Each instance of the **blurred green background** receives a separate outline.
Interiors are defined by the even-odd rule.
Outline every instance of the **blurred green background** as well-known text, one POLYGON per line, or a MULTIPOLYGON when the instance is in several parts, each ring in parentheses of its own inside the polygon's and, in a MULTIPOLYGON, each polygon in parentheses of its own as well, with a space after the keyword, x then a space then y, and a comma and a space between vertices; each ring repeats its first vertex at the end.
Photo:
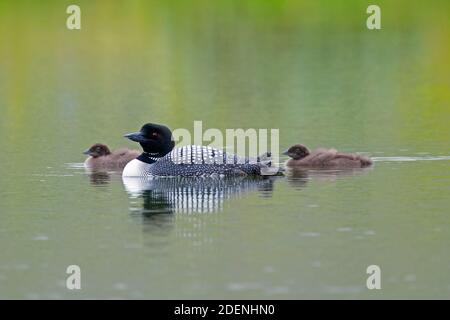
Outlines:
POLYGON ((448 161, 409 161, 449 155, 450 117, 450 1, 314 1, 310 0, 184 1, 27 1, 0 1, 0 298, 30 298, 115 297, 136 298, 262 298, 338 297, 342 298, 449 297, 450 261, 446 245, 450 240, 448 217, 450 180, 448 161), (195 120, 203 120, 203 128, 279 128, 281 149, 299 141, 312 147, 326 146, 352 152, 366 152, 379 159, 373 171, 356 177, 331 176, 324 180, 311 173, 304 188, 293 188, 291 181, 278 180, 273 196, 263 199, 254 194, 227 203, 218 215, 180 215, 151 222, 134 216, 136 204, 127 197, 118 175, 101 187, 91 185, 82 168, 70 164, 83 162, 81 152, 94 142, 105 142, 113 148, 123 145, 137 147, 121 137, 148 121, 191 129, 195 120), (89 278, 80 294, 67 291, 64 286, 65 266, 78 262, 89 278), (381 294, 365 290, 365 267, 373 263, 379 264, 386 273, 381 294), (366 8, 370 3, 381 6, 382 30, 366 29, 366 8), (66 29, 66 7, 72 3, 81 6, 81 30, 66 29), (396 162, 391 157, 405 157, 396 162))
POLYGON ((42 151, 41 139, 44 135, 50 144, 64 139, 80 149, 97 139, 120 143, 122 133, 138 127, 145 121, 163 122, 172 127, 191 128, 194 119, 204 120, 204 126, 217 128, 256 127, 295 128, 281 132, 288 142, 300 140, 306 143, 347 144, 356 148, 355 141, 384 148, 384 140, 406 147, 424 145, 431 148, 439 141, 446 141, 450 135, 449 78, 450 63, 449 24, 449 5, 447 1, 435 1, 431 4, 418 1, 378 1, 382 11, 382 31, 369 31, 365 26, 369 1, 174 1, 76 1, 82 11, 82 30, 66 29, 66 8, 72 1, 2 1, 0 8, 0 67, 2 71, 0 81, 1 133, 12 141, 10 147, 27 136, 26 150, 34 153, 42 151))

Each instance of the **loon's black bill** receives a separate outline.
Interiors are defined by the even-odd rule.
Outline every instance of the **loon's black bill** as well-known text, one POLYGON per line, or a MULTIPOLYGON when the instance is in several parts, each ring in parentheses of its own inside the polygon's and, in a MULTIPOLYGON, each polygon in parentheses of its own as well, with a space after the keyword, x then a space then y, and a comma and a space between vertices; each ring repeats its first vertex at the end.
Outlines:
POLYGON ((138 142, 145 142, 146 140, 146 139, 142 134, 141 132, 136 132, 132 133, 128 133, 123 136, 133 141, 138 142))
POLYGON ((287 150, 281 153, 284 155, 289 155, 289 151, 287 150))
POLYGON ((84 151, 83 150, 83 154, 87 155, 91 155, 91 153, 90 149, 88 149, 84 151))

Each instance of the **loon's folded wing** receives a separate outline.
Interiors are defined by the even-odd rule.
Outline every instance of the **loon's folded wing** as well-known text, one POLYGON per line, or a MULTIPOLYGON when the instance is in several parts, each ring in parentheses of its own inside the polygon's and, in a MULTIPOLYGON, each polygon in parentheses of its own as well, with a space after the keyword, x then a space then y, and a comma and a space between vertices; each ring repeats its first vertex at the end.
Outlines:
POLYGON ((219 174, 220 175, 233 176, 246 174, 251 175, 272 175, 278 173, 278 168, 274 169, 271 162, 270 154, 254 159, 242 157, 233 154, 229 154, 218 149, 208 146, 197 146, 193 145, 180 147, 175 149, 152 165, 152 174, 164 176, 199 176, 219 174))

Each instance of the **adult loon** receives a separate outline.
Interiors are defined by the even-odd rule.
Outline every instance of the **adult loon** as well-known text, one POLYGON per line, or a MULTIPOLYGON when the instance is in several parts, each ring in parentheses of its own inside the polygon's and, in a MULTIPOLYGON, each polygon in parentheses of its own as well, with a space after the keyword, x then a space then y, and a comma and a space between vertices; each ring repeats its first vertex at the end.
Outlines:
POLYGON ((115 150, 111 152, 107 145, 99 143, 97 143, 91 146, 91 147, 82 153, 90 156, 85 160, 84 165, 87 168, 96 170, 105 169, 123 169, 126 165, 126 164, 140 155, 140 152, 136 150, 131 150, 126 148, 122 148, 115 150))
POLYGON ((295 168, 305 167, 316 168, 361 168, 369 166, 372 164, 372 160, 362 155, 341 153, 334 149, 328 149, 320 148, 310 152, 308 148, 300 143, 292 146, 282 154, 292 157, 286 163, 286 167, 295 168))
POLYGON ((269 152, 256 159, 245 158, 237 156, 209 146, 198 146, 192 145, 180 147, 174 149, 175 144, 172 138, 172 133, 170 129, 165 126, 151 123, 147 123, 138 132, 126 134, 125 137, 140 144, 143 149, 143 153, 138 157, 127 164, 122 173, 122 177, 165 176, 216 176, 265 175, 273 175, 278 173, 278 168, 272 166, 269 152))

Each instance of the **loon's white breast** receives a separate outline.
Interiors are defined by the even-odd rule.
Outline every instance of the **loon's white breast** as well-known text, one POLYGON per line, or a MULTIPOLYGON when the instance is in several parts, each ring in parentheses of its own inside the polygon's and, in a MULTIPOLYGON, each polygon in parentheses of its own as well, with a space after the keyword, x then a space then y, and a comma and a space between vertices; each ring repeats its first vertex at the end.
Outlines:
POLYGON ((146 163, 137 159, 133 159, 135 160, 130 161, 125 167, 122 174, 123 177, 139 177, 146 176, 149 174, 150 168, 153 164, 146 163))

